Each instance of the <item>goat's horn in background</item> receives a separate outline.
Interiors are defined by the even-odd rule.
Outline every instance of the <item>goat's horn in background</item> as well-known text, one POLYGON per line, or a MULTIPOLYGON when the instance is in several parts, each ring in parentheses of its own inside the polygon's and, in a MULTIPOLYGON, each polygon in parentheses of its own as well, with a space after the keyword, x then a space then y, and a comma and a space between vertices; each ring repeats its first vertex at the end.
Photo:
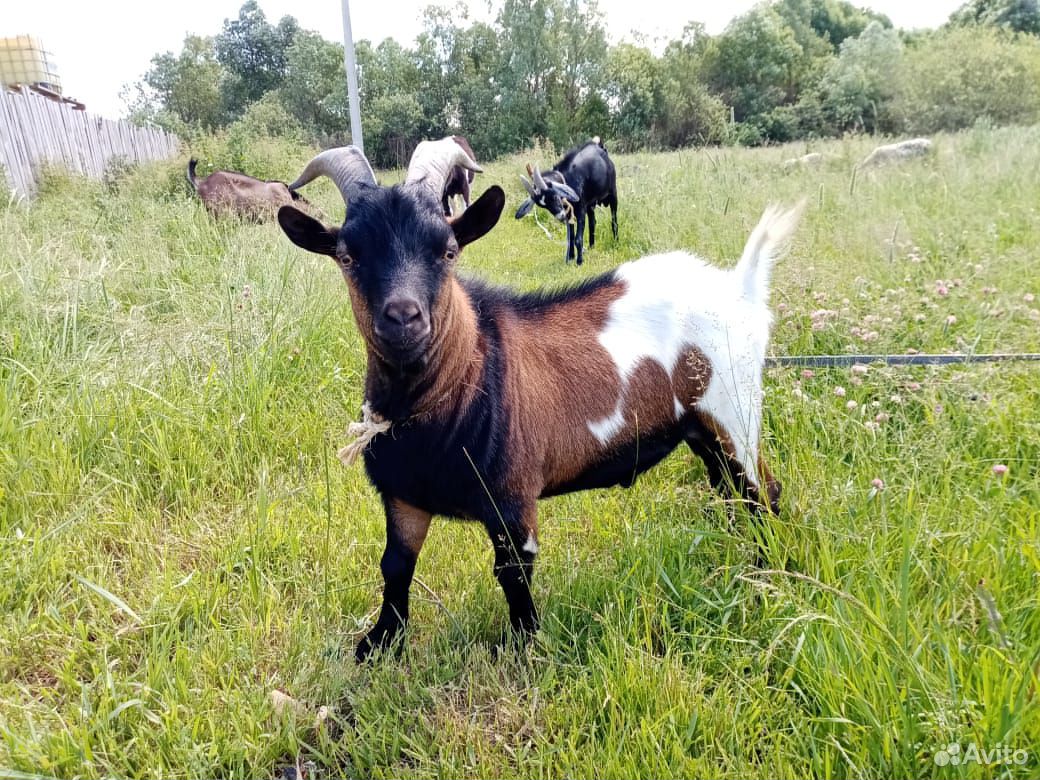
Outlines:
POLYGON ((544 190, 548 188, 541 174, 539 166, 535 165, 534 168, 534 185, 540 190, 544 190))

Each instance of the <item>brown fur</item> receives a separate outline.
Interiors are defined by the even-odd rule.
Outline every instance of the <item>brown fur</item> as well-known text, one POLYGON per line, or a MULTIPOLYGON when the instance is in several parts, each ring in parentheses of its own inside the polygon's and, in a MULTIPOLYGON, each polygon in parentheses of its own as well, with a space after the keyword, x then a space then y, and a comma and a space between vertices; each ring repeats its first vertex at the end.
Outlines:
MULTIPOLYGON (((707 413, 697 411, 697 417, 705 428, 715 439, 718 444, 720 452, 726 463, 719 464, 727 469, 737 487, 743 486, 744 498, 753 503, 764 507, 760 489, 746 482, 744 466, 735 458, 736 449, 729 434, 720 423, 707 413)), ((759 473, 755 476, 760 486, 764 487, 769 507, 774 514, 780 514, 779 501, 781 489, 780 484, 771 473, 760 454, 757 464, 759 473)), ((708 463, 709 472, 713 467, 719 468, 714 464, 708 463)), ((713 482, 717 481, 718 477, 713 477, 713 482)))
POLYGON ((429 365, 436 367, 429 378, 429 388, 416 408, 415 413, 421 416, 434 413, 443 404, 454 398, 457 408, 462 408, 469 402, 477 388, 483 361, 475 313, 467 295, 454 276, 449 276, 430 315, 435 340, 431 345, 429 365))
MULTIPOLYGON (((679 359, 670 377, 656 361, 647 358, 637 365, 623 388, 614 360, 596 337, 606 325, 611 304, 625 293, 624 282, 618 282, 581 298, 550 307, 536 317, 510 317, 502 320, 501 337, 509 358, 504 401, 510 420, 510 477, 506 484, 513 494, 532 502, 522 524, 537 539, 537 513, 534 501, 545 491, 567 483, 610 456, 612 449, 677 424, 675 398, 700 423, 717 454, 710 465, 715 483, 723 481, 722 467, 738 484, 744 477, 730 436, 712 416, 694 409, 706 390, 712 375, 710 361, 697 347, 689 347, 679 359), (613 415, 621 399, 625 424, 606 447, 589 430, 588 423, 613 415)), ((426 374, 418 380, 426 388, 414 407, 413 416, 419 420, 430 415, 462 412, 478 392, 485 350, 470 299, 454 276, 449 276, 431 314, 434 336, 426 374)), ((371 316, 348 278, 354 312, 371 354, 375 354, 371 316)), ((778 511, 779 485, 760 457, 757 478, 774 511, 778 511)), ((760 504, 759 489, 747 484, 746 498, 760 504)))
POLYGON ((284 182, 262 181, 241 173, 226 171, 215 171, 203 179, 195 180, 189 174, 189 179, 204 204, 211 214, 218 217, 234 215, 258 221, 273 218, 282 205, 292 205, 297 202, 284 182))
POLYGON ((542 487, 560 484, 575 476, 603 450, 587 428, 587 421, 609 415, 614 410, 621 385, 615 362, 594 336, 602 330, 607 320, 610 305, 624 293, 624 285, 619 284, 599 290, 584 298, 549 308, 541 317, 519 319, 503 327, 504 346, 510 357, 506 394, 507 411, 511 420, 512 488, 522 495, 539 496, 542 487), (542 485, 536 484, 536 475, 541 477, 542 485))
MULTIPOLYGON (((534 499, 545 490, 567 483, 610 453, 590 431, 587 424, 613 414, 623 391, 615 361, 595 337, 606 325, 611 304, 625 293, 623 281, 579 299, 551 307, 538 317, 511 318, 502 324, 503 347, 510 356, 505 402, 511 421, 511 491, 534 499)), ((416 414, 445 413, 439 406, 451 398, 456 409, 463 409, 473 396, 483 363, 475 317, 465 292, 454 278, 449 278, 433 313, 435 339, 428 362, 438 370, 431 375, 429 388, 417 404, 416 414), (458 394, 460 385, 469 389, 458 394)), ((638 365, 624 388, 625 427, 615 436, 620 446, 642 435, 676 424, 674 397, 690 410, 704 393, 712 374, 707 357, 692 347, 680 359, 670 377, 656 361, 646 360, 638 365)), ((355 309, 359 324, 370 345, 371 319, 362 306, 355 309)), ((531 528, 536 532, 537 524, 532 510, 531 528)))
POLYGON ((432 516, 429 512, 420 509, 398 499, 392 499, 389 503, 389 516, 393 531, 401 542, 418 557, 427 535, 432 516))

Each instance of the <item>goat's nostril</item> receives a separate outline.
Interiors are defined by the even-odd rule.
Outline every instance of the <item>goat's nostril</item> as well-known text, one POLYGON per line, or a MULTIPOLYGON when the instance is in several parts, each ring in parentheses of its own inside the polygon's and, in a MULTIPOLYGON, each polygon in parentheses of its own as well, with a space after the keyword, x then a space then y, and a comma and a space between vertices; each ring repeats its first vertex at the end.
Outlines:
POLYGON ((403 298, 389 301, 384 308, 384 316, 389 320, 401 326, 409 326, 422 317, 422 312, 418 302, 412 299, 403 298))

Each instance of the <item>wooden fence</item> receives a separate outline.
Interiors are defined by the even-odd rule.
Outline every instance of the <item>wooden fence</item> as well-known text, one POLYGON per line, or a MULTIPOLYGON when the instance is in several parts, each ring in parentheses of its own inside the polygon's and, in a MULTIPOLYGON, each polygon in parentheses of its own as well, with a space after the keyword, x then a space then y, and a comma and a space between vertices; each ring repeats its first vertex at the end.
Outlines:
POLYGON ((112 158, 122 158, 133 163, 171 158, 179 153, 179 139, 161 129, 135 126, 127 122, 107 120, 39 96, 24 87, 18 93, 0 87, 0 159, 8 188, 18 196, 31 197, 35 194, 43 166, 52 165, 93 178, 101 178, 112 158))

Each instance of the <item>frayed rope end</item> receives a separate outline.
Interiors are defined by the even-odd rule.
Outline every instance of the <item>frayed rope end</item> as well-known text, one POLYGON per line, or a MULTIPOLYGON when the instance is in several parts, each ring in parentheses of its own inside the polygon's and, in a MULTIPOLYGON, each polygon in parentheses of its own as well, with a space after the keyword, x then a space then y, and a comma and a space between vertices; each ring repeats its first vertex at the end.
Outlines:
POLYGON ((362 404, 362 421, 349 424, 346 432, 348 436, 355 437, 352 442, 337 452, 338 459, 346 466, 352 466, 375 437, 389 430, 391 426, 391 422, 372 410, 370 405, 367 401, 362 404))

